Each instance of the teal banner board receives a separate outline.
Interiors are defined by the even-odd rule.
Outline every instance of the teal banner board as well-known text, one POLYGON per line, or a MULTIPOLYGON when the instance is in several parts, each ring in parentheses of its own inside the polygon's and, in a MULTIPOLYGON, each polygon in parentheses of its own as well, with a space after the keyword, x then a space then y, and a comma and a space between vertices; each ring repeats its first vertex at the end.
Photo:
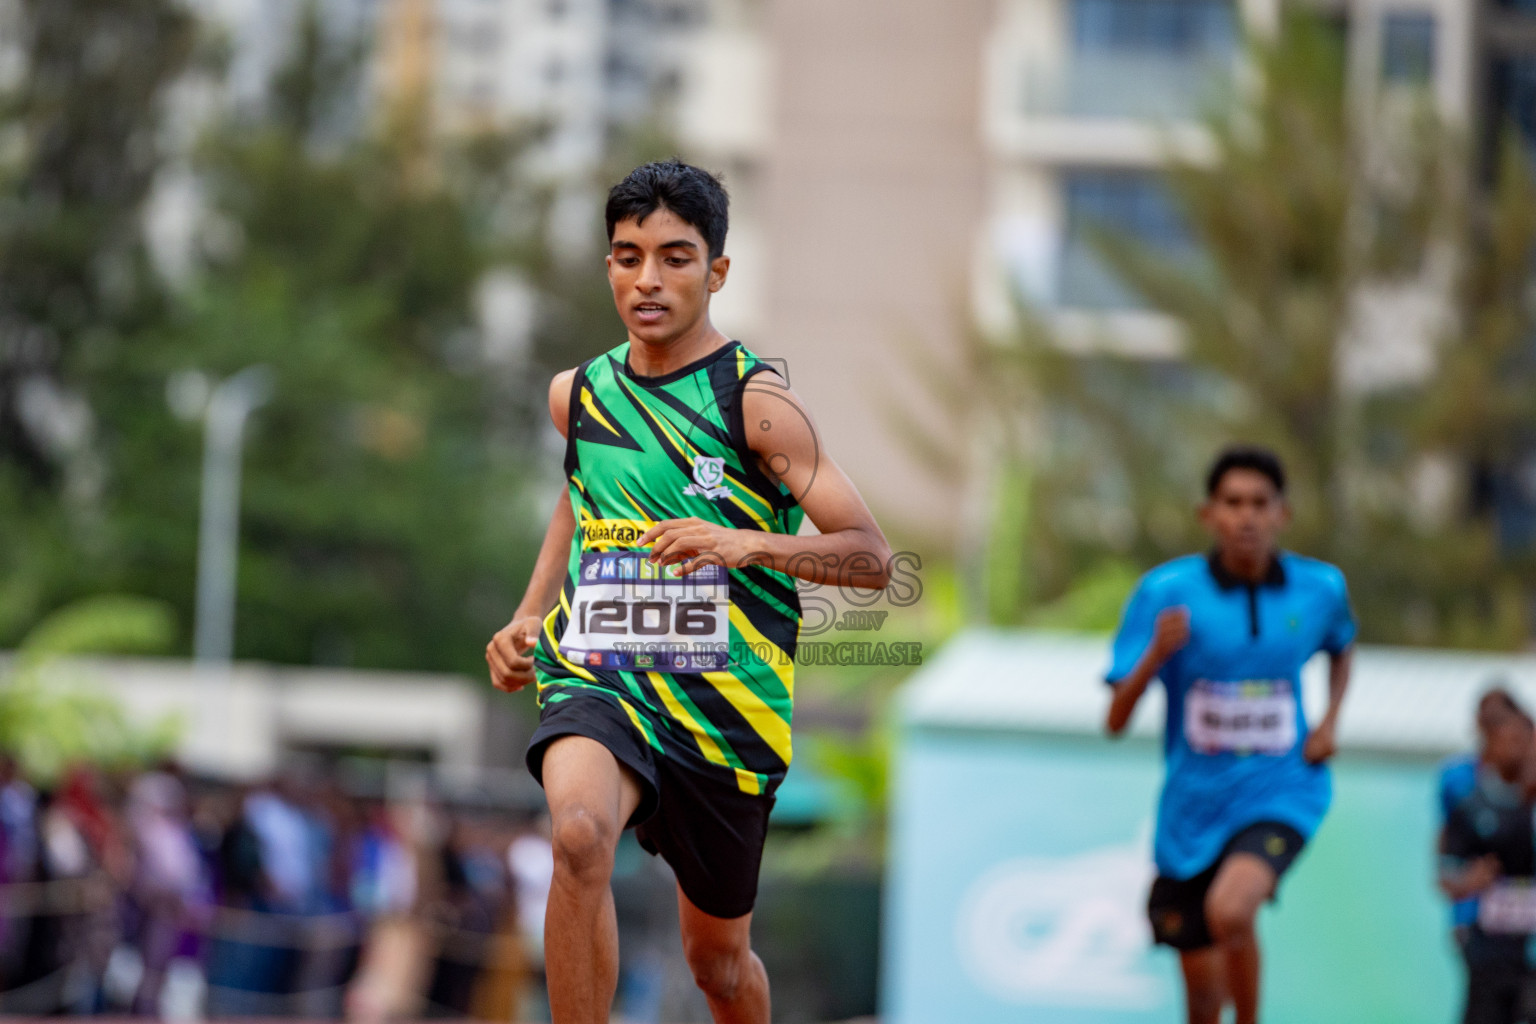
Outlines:
MULTIPOLYGON (((1152 875, 1150 852, 1154 805, 1162 773, 1161 752, 1150 742, 909 726, 903 736, 894 783, 886 933, 882 977, 882 1021, 895 1024, 1181 1024, 1185 1015, 1175 953, 1152 946, 1143 908, 1152 875)), ((1262 1019, 1268 1024, 1444 1024, 1459 1019, 1461 977, 1444 905, 1434 888, 1435 764, 1427 759, 1342 759, 1335 765, 1335 799, 1328 819, 1283 883, 1278 901, 1261 914, 1265 978, 1262 1019)))

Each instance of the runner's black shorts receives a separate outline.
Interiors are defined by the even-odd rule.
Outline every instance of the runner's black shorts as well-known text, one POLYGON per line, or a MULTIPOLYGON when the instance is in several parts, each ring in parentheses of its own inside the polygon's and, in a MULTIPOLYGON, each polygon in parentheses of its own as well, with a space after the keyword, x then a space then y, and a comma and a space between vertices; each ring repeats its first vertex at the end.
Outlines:
POLYGON ((704 774, 657 752, 638 731, 623 708, 597 694, 577 694, 542 707, 539 726, 530 740, 526 761, 531 774, 542 784, 542 761, 549 744, 562 736, 581 735, 600 743, 639 778, 642 790, 641 802, 626 827, 635 827, 637 839, 648 852, 660 855, 672 869, 683 893, 701 912, 730 920, 750 913, 755 904, 763 848, 774 797, 744 793, 731 781, 704 774))
POLYGON ((1524 1024, 1536 1018, 1536 979, 1524 964, 1506 962, 1475 966, 1469 970, 1466 1002, 1461 1024, 1524 1024))
POLYGON ((1260 822, 1240 830, 1226 845, 1213 863, 1200 873, 1187 879, 1176 879, 1160 876, 1153 883, 1147 904, 1155 942, 1189 953, 1214 944, 1205 913, 1206 896, 1222 864, 1233 853, 1247 853, 1263 859, 1275 872, 1278 883, 1305 845, 1305 837, 1291 826, 1276 822, 1260 822))

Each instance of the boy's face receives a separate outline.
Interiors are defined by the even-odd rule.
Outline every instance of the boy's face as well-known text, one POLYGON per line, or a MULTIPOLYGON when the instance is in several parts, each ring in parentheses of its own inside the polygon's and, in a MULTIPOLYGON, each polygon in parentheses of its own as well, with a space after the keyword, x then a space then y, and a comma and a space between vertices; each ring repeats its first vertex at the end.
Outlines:
POLYGON ((707 246, 699 231, 663 206, 646 217, 643 224, 631 219, 616 223, 606 265, 616 307, 632 339, 663 345, 684 335, 707 315, 709 297, 725 283, 730 261, 725 255, 710 261, 707 246))
POLYGON ((1249 469, 1233 469, 1225 473, 1201 510, 1201 519, 1222 551, 1255 560, 1266 557, 1276 549, 1279 535, 1289 522, 1290 512, 1284 497, 1265 474, 1249 469))
POLYGON ((1506 713, 1488 722, 1479 722, 1482 741, 1482 759, 1508 781, 1515 781, 1530 747, 1532 732, 1530 725, 1519 715, 1506 713))

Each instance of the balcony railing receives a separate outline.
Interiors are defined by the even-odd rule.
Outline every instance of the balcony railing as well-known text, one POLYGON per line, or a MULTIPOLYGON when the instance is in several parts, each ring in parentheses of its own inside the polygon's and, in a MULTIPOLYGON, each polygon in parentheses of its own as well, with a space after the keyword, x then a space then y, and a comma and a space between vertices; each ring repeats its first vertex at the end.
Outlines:
POLYGON ((1231 102, 1234 60, 1220 55, 1198 54, 1183 57, 1165 54, 1149 55, 1131 52, 1075 54, 1065 66, 1027 68, 1023 78, 1022 110, 1027 117, 1101 118, 1152 120, 1191 120, 1231 102))

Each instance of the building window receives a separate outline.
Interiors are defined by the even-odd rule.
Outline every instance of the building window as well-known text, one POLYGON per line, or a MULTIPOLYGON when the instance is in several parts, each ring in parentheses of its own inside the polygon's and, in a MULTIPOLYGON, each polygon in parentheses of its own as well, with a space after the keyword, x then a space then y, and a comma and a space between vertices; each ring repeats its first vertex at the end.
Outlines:
POLYGON ((1435 60, 1436 22, 1432 13, 1398 13, 1385 14, 1382 25, 1382 76, 1385 81, 1408 84, 1425 84, 1433 79, 1435 60))
POLYGON ((1138 51, 1176 57, 1197 57, 1215 54, 1229 56, 1236 38, 1235 12, 1231 0, 1072 0, 1073 44, 1079 52, 1138 51))
MULTIPOLYGON (((1228 87, 1238 43, 1237 15, 1232 0, 1070 0, 1071 53, 1062 82, 1043 91, 1055 113, 1077 116, 1107 116, 1141 118, 1190 117, 1232 91, 1228 87)), ((1037 96, 1043 93, 1039 82, 1034 87, 1037 96)))
POLYGON ((1065 225, 1059 272, 1058 304, 1064 307, 1109 310, 1141 307, 1145 304, 1108 266, 1095 239, 1101 231, 1117 231, 1180 261, 1194 261, 1197 249, 1177 204, 1161 176, 1154 172, 1083 170, 1066 172, 1062 179, 1065 225))
POLYGON ((1507 125, 1515 128, 1528 151, 1536 156, 1536 57, 1521 56, 1502 59, 1494 62, 1489 99, 1491 108, 1489 122, 1493 129, 1491 136, 1495 140, 1507 125))

